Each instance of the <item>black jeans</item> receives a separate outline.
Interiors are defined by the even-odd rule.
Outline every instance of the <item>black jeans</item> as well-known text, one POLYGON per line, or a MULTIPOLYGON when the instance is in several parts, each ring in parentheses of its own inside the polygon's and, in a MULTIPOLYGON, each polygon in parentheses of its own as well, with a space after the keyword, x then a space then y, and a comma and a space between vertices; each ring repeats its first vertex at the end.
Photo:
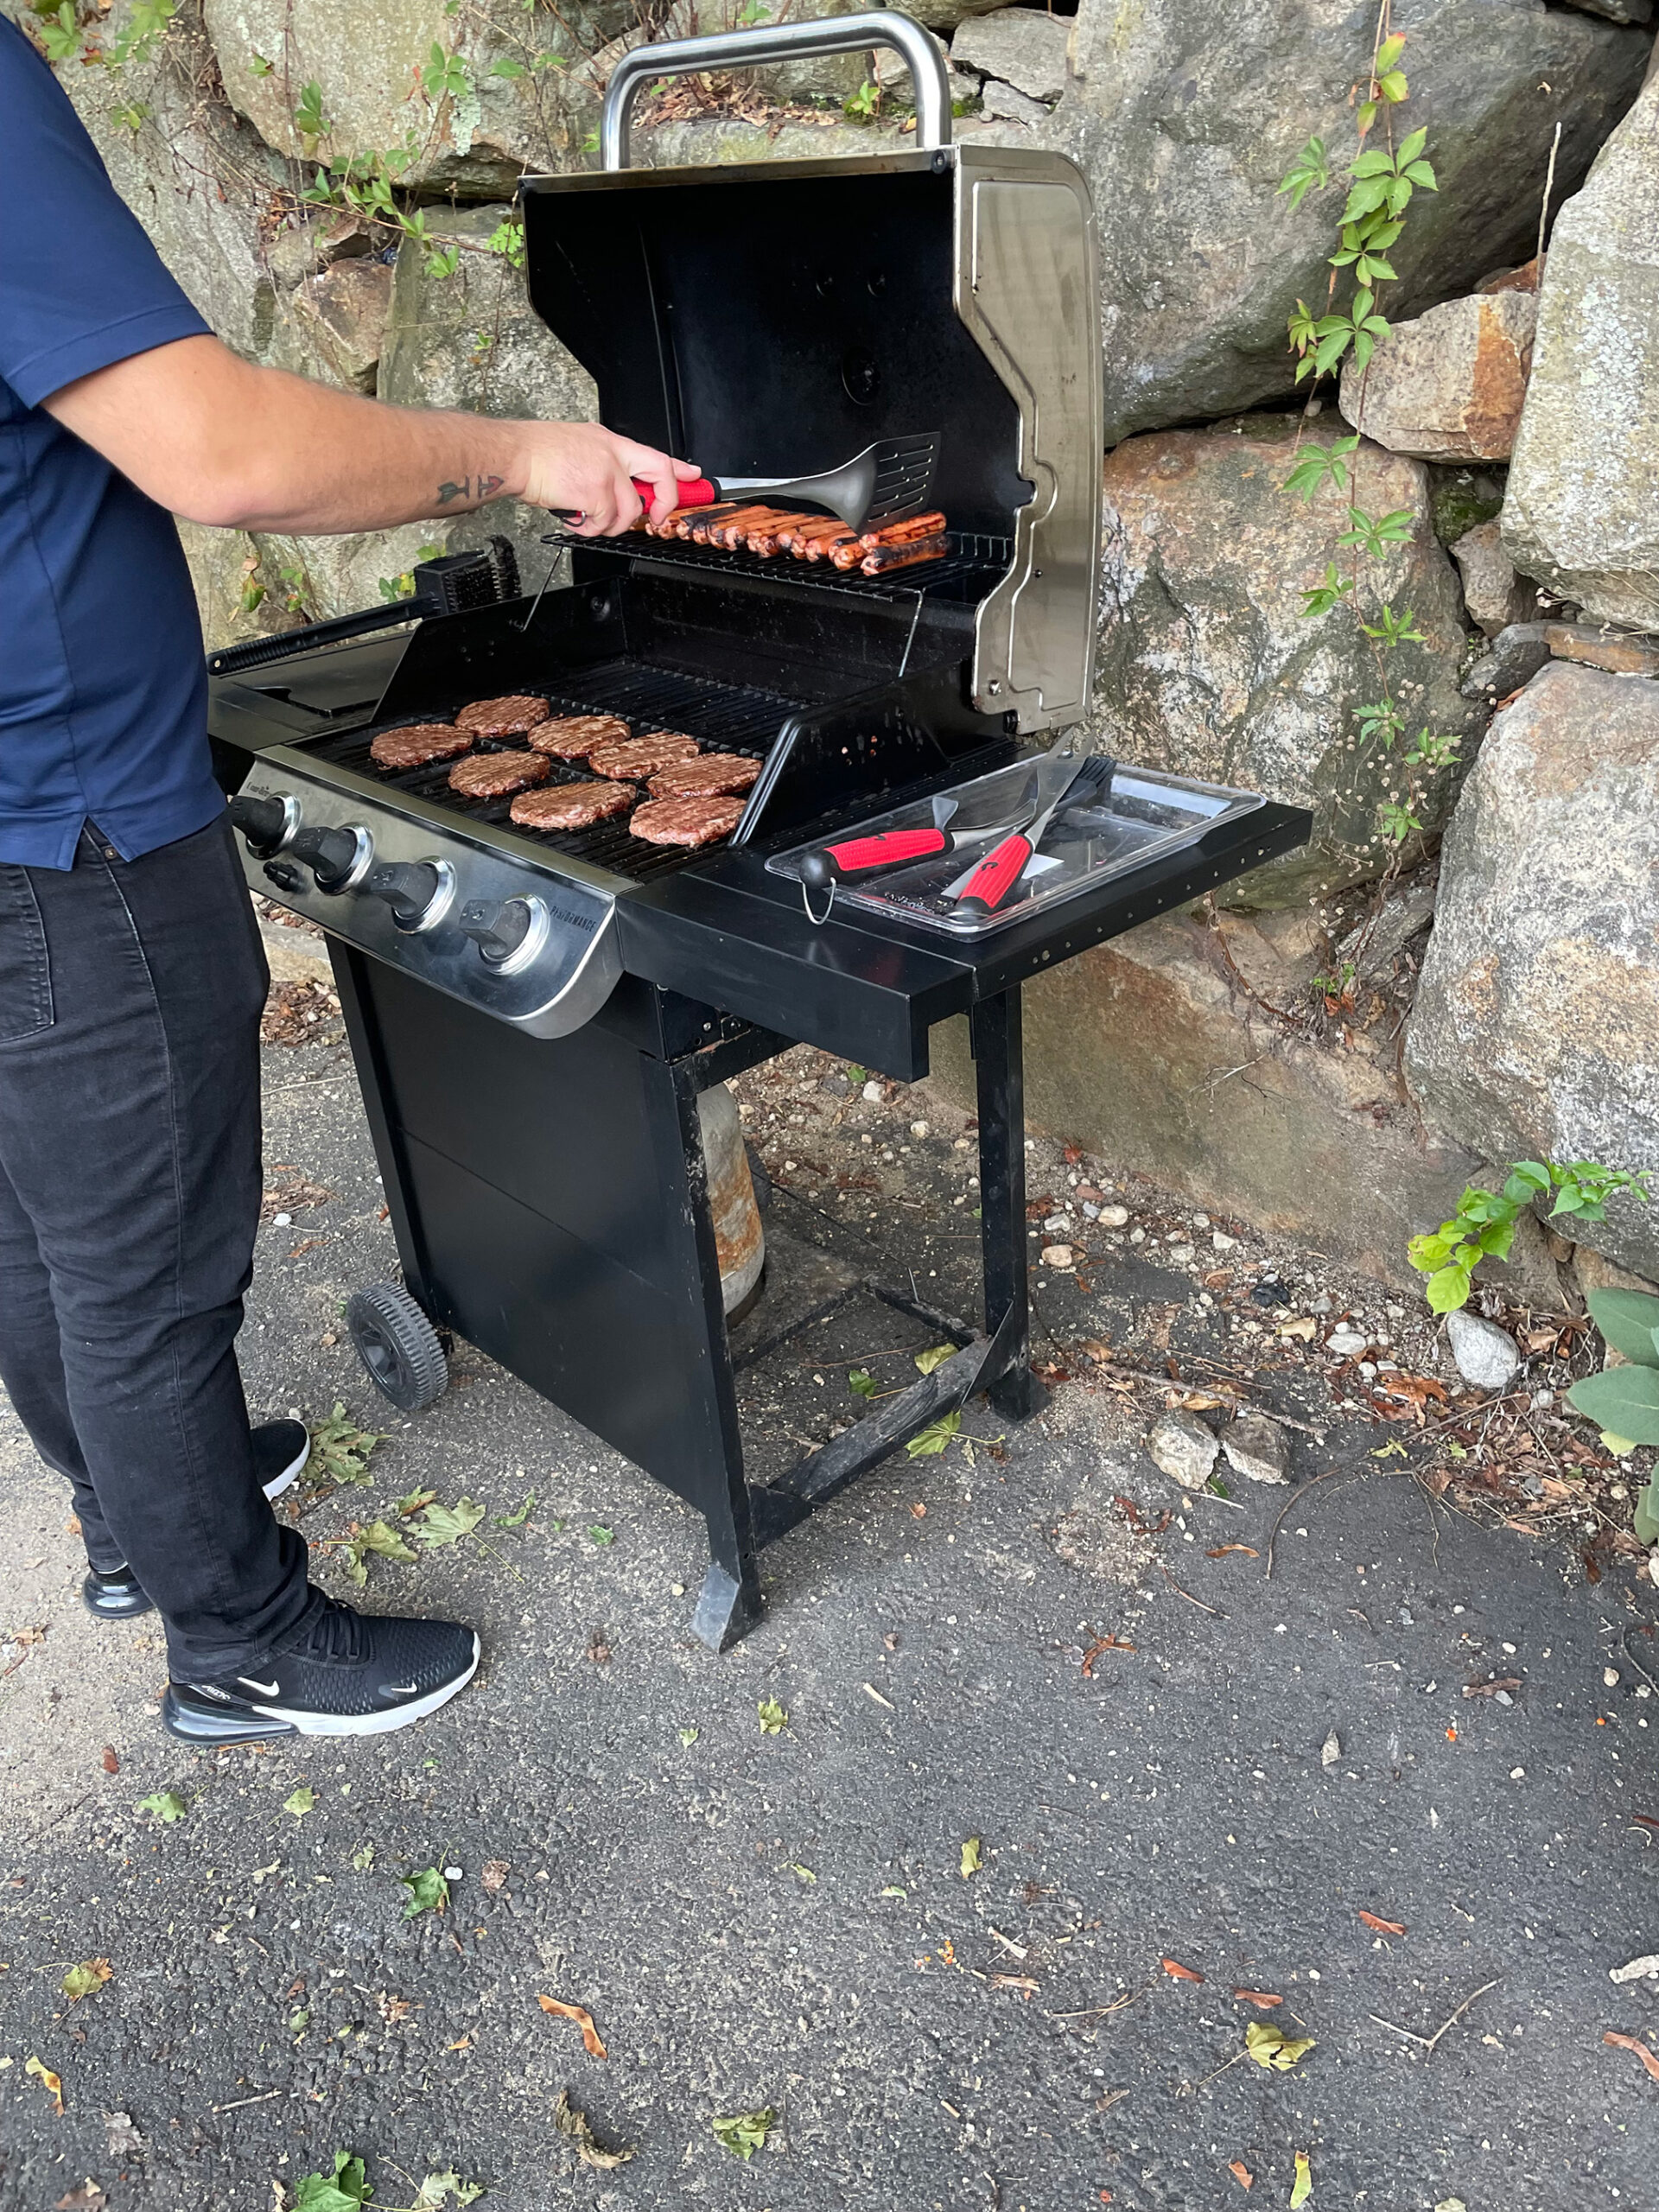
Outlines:
POLYGON ((242 1319, 261 1192, 258 1023, 269 976, 228 824, 223 821, 126 863, 89 828, 67 872, 0 864, 0 1379, 42 1459, 70 1480, 91 1564, 105 1570, 127 1563, 164 1618, 173 1677, 195 1681, 239 1670, 295 1624, 306 1602, 306 1545, 276 1522, 257 1482, 233 1342, 242 1319))

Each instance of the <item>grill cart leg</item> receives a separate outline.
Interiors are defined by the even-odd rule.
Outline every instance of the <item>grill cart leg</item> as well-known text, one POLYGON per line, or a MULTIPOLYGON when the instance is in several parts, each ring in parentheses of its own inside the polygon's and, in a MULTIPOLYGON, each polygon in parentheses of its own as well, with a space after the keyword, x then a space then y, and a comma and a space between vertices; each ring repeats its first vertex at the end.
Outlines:
POLYGON ((976 1003, 969 1012, 970 1038, 976 1077, 986 1333, 1006 1347, 999 1376, 986 1393, 993 1408, 1007 1418, 1026 1420, 1043 1408, 1048 1395, 1030 1368, 1025 1165, 1021 1003, 1018 985, 976 1003))

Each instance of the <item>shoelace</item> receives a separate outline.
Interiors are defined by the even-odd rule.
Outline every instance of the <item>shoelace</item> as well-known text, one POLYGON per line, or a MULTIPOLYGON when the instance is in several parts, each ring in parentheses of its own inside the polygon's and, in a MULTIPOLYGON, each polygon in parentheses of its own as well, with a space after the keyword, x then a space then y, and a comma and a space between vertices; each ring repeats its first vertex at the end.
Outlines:
POLYGON ((324 1597, 282 1649, 301 1660, 355 1662, 367 1656, 368 1632, 365 1618, 351 1607, 324 1597))

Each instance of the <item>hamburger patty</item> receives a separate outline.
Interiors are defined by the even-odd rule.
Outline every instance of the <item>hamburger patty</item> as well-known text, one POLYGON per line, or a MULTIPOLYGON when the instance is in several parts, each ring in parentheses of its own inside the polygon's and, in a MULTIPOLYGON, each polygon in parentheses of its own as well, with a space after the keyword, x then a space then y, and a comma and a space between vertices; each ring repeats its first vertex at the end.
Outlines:
POLYGON ((524 791, 512 801, 511 821, 520 825, 543 830, 578 830, 629 810, 637 795, 631 786, 614 781, 594 780, 568 783, 524 791))
POLYGON ((495 798, 524 790, 544 781, 550 772, 550 764, 545 755, 528 750, 478 754, 456 763, 448 775, 449 786, 463 796, 474 798, 495 798))
POLYGON ((650 779, 650 789, 653 798, 734 795, 748 790, 760 777, 760 763, 739 755, 709 754, 675 762, 650 779))
POLYGON ((636 810, 629 825, 631 835, 654 844, 694 847, 709 843, 731 834, 743 813, 743 802, 736 798, 711 795, 662 798, 648 801, 636 810))
POLYGON ((620 716, 606 715, 579 715, 555 717, 541 722, 529 730, 525 741, 534 749, 569 760, 586 759, 595 747, 627 740, 630 726, 620 716))
POLYGON ((697 742, 688 735, 665 731, 658 731, 619 743, 594 748, 588 761, 594 774, 624 779, 645 779, 669 766, 672 762, 697 757, 697 742))
POLYGON ((381 732, 372 740, 369 757, 380 766, 393 769, 408 769, 437 760, 451 759, 471 750, 474 741, 474 734, 448 724, 422 722, 381 732))
POLYGON ((512 695, 473 702, 461 709, 455 717, 455 725, 480 737, 497 738, 524 734, 547 718, 550 706, 546 699, 530 695, 512 695))

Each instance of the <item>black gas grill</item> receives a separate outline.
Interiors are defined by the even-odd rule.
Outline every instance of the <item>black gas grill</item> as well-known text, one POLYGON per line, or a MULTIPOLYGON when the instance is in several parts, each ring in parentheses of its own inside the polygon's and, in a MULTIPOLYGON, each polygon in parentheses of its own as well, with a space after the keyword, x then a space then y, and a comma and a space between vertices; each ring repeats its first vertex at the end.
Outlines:
POLYGON ((597 380, 603 420, 627 434, 734 474, 821 470, 880 437, 940 428, 934 500, 953 525, 944 558, 880 578, 646 537, 550 543, 553 588, 519 595, 501 559, 438 563, 407 607, 215 655, 212 723, 253 884, 326 928, 404 1277, 359 1298, 353 1332, 378 1382, 404 1405, 429 1402, 444 1382, 434 1327, 456 1331, 609 1440, 705 1515, 712 1557, 694 1625, 718 1647, 759 1618, 758 1548, 976 1389, 1011 1417, 1030 1412, 1019 988, 1024 978, 1304 842, 1309 817, 1243 795, 1129 770, 1036 861, 1006 911, 966 930, 929 880, 900 870, 815 900, 799 878, 798 855, 852 825, 937 821, 969 796, 1019 786, 1028 760, 1090 709, 1101 455, 1100 345, 1092 216, 1080 175, 1059 156, 949 146, 949 103, 934 43, 906 18, 887 13, 638 50, 620 67, 607 98, 607 157, 625 161, 626 108, 638 86, 667 74, 855 45, 898 45, 918 79, 918 149, 861 159, 528 179, 522 192, 531 302, 597 380), (926 1072, 931 1027, 967 1013, 977 1065, 985 1311, 953 1324, 956 1357, 772 1483, 746 1480, 699 1128, 699 1092, 803 1039, 908 1081, 926 1072), (617 823, 548 836, 512 824, 507 804, 458 798, 443 766, 388 774, 368 756, 376 731, 521 690, 753 757, 763 765, 729 842, 702 853, 649 847, 617 823))

